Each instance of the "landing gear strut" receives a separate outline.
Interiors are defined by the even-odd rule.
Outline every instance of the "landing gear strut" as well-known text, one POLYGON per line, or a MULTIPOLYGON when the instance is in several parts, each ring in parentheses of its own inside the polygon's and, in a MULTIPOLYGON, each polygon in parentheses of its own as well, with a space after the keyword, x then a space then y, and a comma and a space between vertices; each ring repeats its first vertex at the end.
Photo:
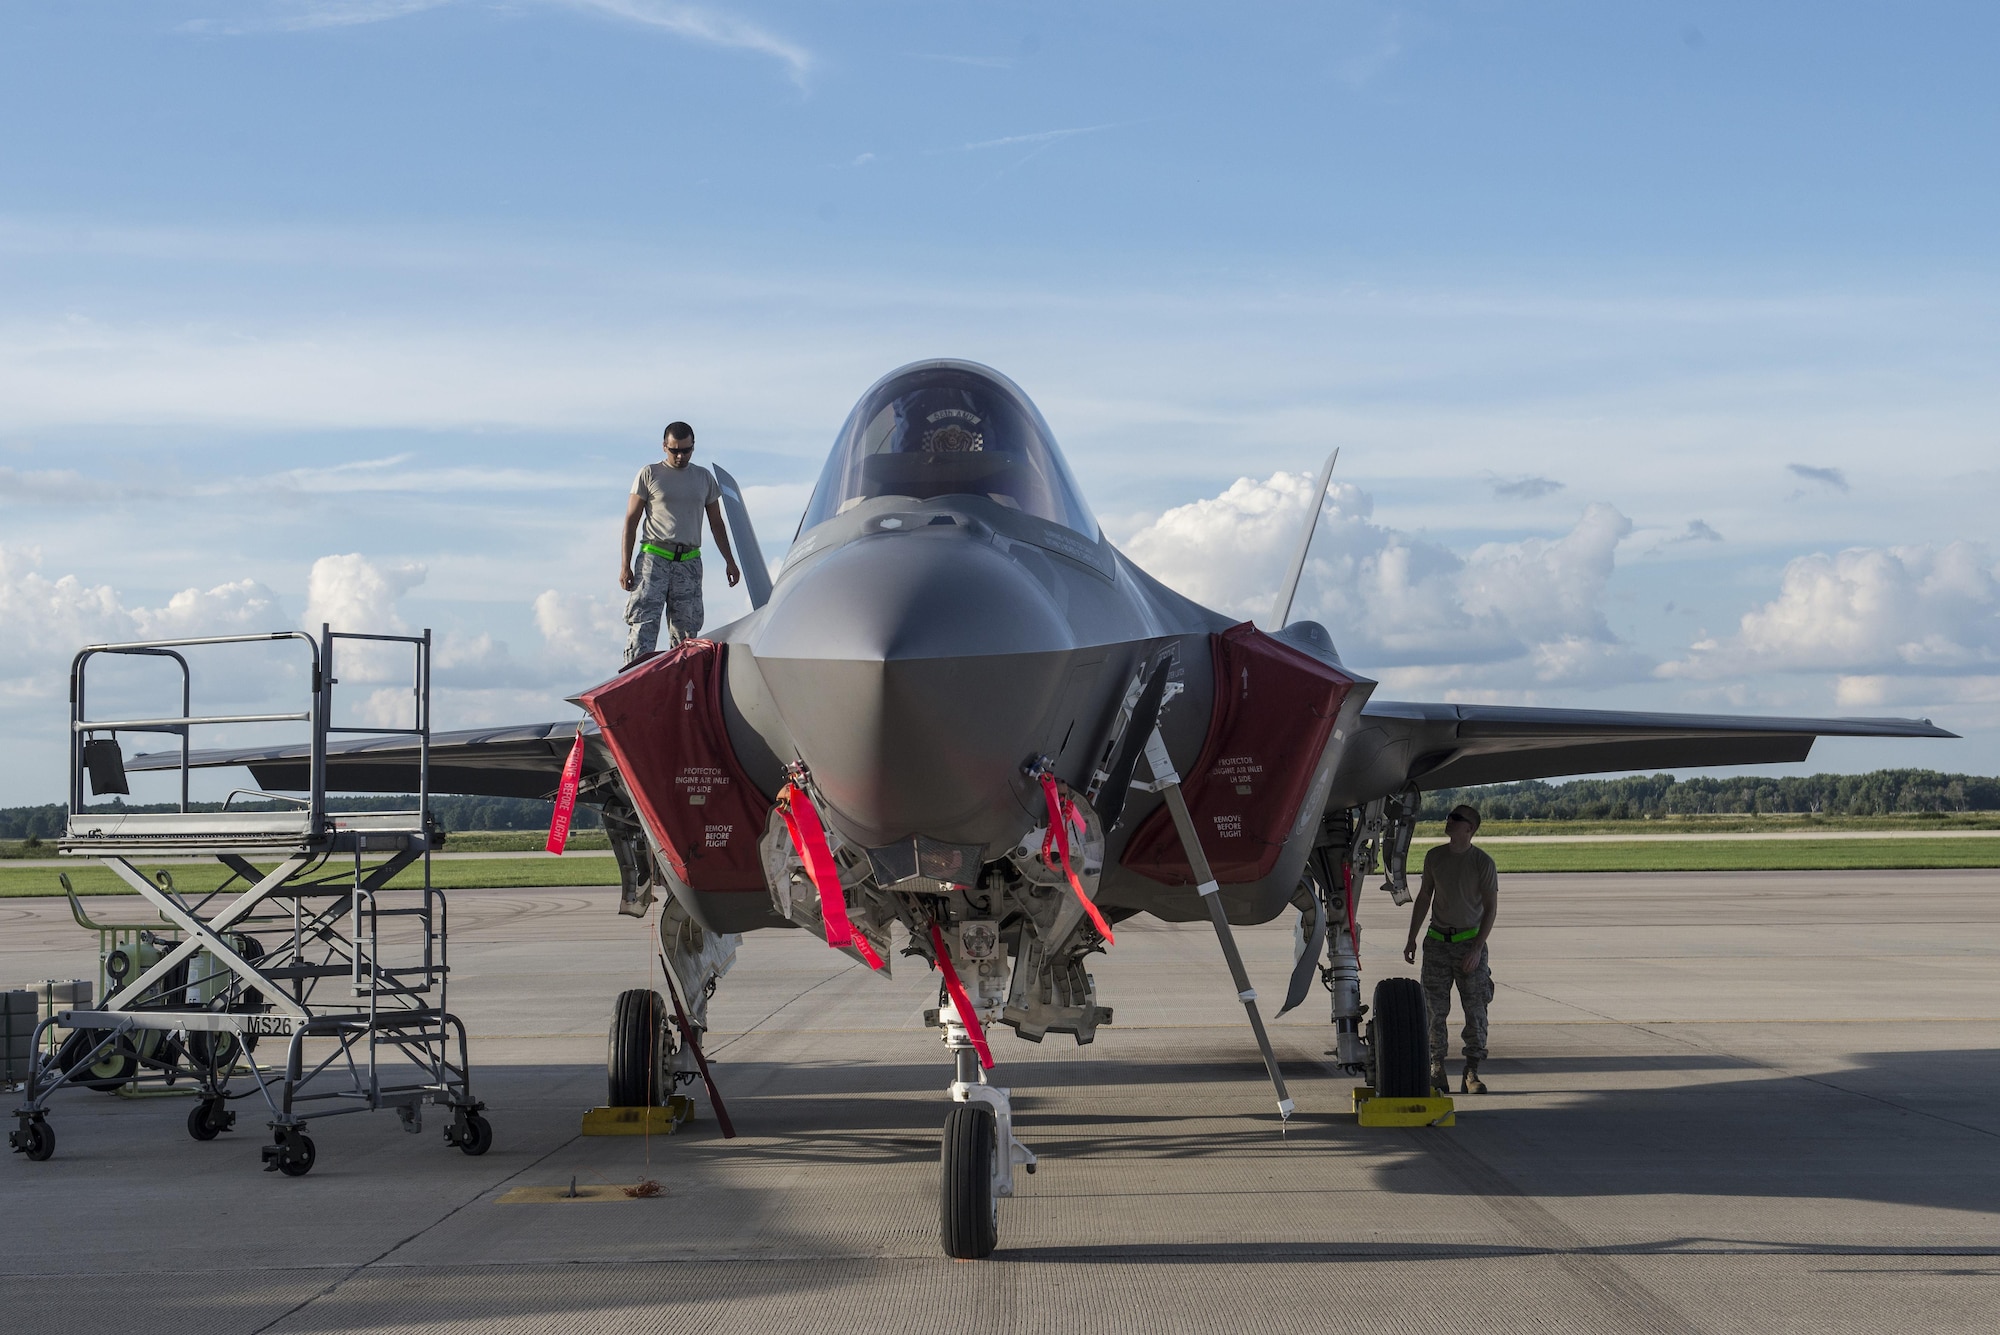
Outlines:
MULTIPOLYGON (((955 1000, 945 997, 938 1016, 954 1061, 954 1078, 948 1090, 954 1102, 945 1123, 941 1149, 940 1214, 942 1246, 955 1259, 984 1259, 997 1247, 997 1201, 1014 1194, 1014 1169, 1017 1164, 1032 1175, 1037 1168, 1037 1157, 1013 1135, 1010 1089, 986 1083, 986 1074, 955 1000)), ((981 969, 981 962, 970 960, 973 990, 967 997, 975 1009, 993 1015, 1004 1002, 1007 974, 1003 960, 993 960, 994 967, 981 969)))

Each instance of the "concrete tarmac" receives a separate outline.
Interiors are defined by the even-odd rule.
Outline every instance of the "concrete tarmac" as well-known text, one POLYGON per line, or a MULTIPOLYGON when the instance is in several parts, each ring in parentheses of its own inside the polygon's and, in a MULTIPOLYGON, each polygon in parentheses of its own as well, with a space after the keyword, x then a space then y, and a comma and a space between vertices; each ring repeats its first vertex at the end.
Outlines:
MULTIPOLYGON (((797 931, 752 935, 712 1005, 717 1074, 741 1135, 723 1141, 707 1106, 681 1135, 649 1140, 580 1138, 579 1113, 604 1098, 604 1033, 615 992, 648 982, 651 945, 606 889, 455 891, 452 1006, 467 1018, 497 1144, 479 1160, 443 1146, 435 1116, 413 1137, 386 1113, 316 1123, 317 1167, 299 1180, 260 1172, 261 1115, 242 1100, 240 1129, 204 1145, 185 1135, 186 1098, 134 1101, 77 1090, 58 1097, 56 1158, 0 1160, 0 1330, 196 1328, 208 1335, 260 1332, 905 1331, 1993 1331, 2000 1314, 2000 872, 1504 876, 1488 1096, 1462 1098, 1455 1129, 1364 1130, 1347 1114, 1350 1082, 1328 1069, 1325 992, 1272 1027, 1300 1112, 1285 1132, 1208 927, 1130 922, 1092 971, 1117 1020, 1090 1048, 996 1037, 997 1079, 1015 1088, 1019 1132, 1043 1163, 1001 1207, 1001 1252, 985 1263, 952 1263, 937 1251, 937 1149, 948 1063, 921 1015, 937 984, 906 959, 885 983, 797 931), (655 1198, 501 1205, 511 1189, 658 1180, 655 1198)), ((95 944, 59 901, 0 900, 0 983, 95 974, 95 944)), ((1407 915, 1371 889, 1362 910, 1366 975, 1399 972, 1407 915)), ((1281 996, 1292 940, 1285 923, 1239 933, 1262 996, 1281 996)))

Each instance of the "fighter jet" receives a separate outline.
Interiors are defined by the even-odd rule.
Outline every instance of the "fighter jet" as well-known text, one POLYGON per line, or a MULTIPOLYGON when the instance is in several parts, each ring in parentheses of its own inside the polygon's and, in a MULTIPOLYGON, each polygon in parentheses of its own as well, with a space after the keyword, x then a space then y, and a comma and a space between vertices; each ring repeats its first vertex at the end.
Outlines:
MULTIPOLYGON (((428 778, 432 791, 576 799, 600 807, 620 869, 624 911, 654 918, 679 991, 696 1012, 685 1039, 657 1022, 658 999, 639 991, 616 1000, 608 1074, 612 1103, 641 1102, 690 1074, 706 998, 747 932, 802 929, 885 975, 900 955, 939 973, 939 1006, 931 1013, 953 1066, 939 1185, 942 1245, 954 1257, 987 1256, 998 1243, 998 1203, 1036 1158, 1015 1135, 1008 1092, 992 1079, 996 1032, 1088 1042, 1111 1020, 1087 965, 1132 917, 1210 921, 1287 1115, 1290 1102, 1230 930, 1297 912, 1301 946, 1284 1005, 1327 979, 1338 1063, 1392 1098, 1428 1093, 1425 1006, 1415 979, 1381 979, 1364 1007, 1354 924, 1362 877, 1379 872, 1396 902, 1408 902, 1405 863, 1423 790, 1594 772, 1801 761, 1817 736, 1952 737, 1926 720, 1739 717, 1379 701, 1375 682, 1345 664, 1327 627, 1288 616, 1320 507, 1316 503, 1267 631, 1201 606, 1157 581, 1106 540, 1036 405, 1005 375, 964 360, 905 365, 866 390, 840 430, 781 568, 767 573, 735 480, 719 470, 755 609, 740 620, 645 660, 576 696, 580 720, 432 737, 428 778)), ((331 790, 414 792, 416 748, 396 739, 332 747, 324 765, 331 790)), ((248 766, 263 789, 308 787, 306 751, 199 752, 195 764, 248 766)))

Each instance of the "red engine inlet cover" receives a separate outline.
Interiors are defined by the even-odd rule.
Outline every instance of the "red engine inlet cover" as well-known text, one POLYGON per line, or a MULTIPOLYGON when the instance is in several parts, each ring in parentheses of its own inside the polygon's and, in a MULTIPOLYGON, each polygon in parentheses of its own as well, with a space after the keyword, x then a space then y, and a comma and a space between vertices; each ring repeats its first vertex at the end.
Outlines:
POLYGON ((722 714, 723 646, 708 640, 690 639, 584 694, 580 699, 599 725, 642 818, 666 852, 675 875, 695 891, 762 891, 766 889, 758 848, 772 804, 745 775, 733 753, 722 714))
MULTIPOLYGON (((1216 702, 1200 758, 1183 778, 1183 792, 1218 882, 1251 883, 1269 874, 1278 859, 1353 680, 1339 671, 1244 623, 1212 637, 1216 702)), ((1163 884, 1192 884, 1195 878, 1164 804, 1148 816, 1128 842, 1121 864, 1163 884)))

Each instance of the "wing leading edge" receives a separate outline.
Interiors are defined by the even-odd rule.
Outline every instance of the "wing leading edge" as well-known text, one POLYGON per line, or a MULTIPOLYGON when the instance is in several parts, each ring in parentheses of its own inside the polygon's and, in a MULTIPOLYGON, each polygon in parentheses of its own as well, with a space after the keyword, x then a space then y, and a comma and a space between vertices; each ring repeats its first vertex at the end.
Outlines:
MULTIPOLYGON (((433 734, 430 746, 430 789, 435 793, 542 799, 550 798, 560 781, 562 768, 579 728, 596 733, 587 722, 566 721, 433 734)), ((329 791, 397 793, 414 792, 418 788, 419 749, 402 738, 363 738, 329 744, 327 752, 327 787, 329 791)), ((247 767, 260 788, 301 792, 309 787, 310 746, 197 750, 188 757, 191 768, 247 767)), ((174 770, 181 764, 178 750, 133 756, 125 762, 127 771, 174 770)), ((585 768, 599 769, 603 763, 589 753, 585 768)))
MULTIPOLYGON (((1425 790, 1595 773, 1796 762, 1806 758, 1818 737, 1955 738, 1926 720, 1893 718, 1797 718, 1612 711, 1370 700, 1346 749, 1329 801, 1334 806, 1358 805, 1413 783, 1425 790)), ((431 745, 432 792, 545 799, 553 793, 578 727, 595 732, 587 722, 565 721, 436 734, 431 745)), ((417 750, 403 740, 363 738, 329 745, 327 787, 332 792, 409 792, 417 786, 417 750)), ((189 760, 193 768, 246 767, 262 788, 294 792, 308 787, 309 747, 299 746, 196 750, 189 760)), ((177 751, 131 756, 128 772, 177 769, 177 751)), ((586 754, 592 772, 610 763, 595 745, 586 754)))
POLYGON ((1605 772, 1794 762, 1806 759, 1817 737, 1950 738, 1957 736, 1924 720, 1895 718, 1800 718, 1688 714, 1383 701, 1368 703, 1342 768, 1339 796, 1362 800, 1396 790, 1411 782, 1426 790, 1605 772))

